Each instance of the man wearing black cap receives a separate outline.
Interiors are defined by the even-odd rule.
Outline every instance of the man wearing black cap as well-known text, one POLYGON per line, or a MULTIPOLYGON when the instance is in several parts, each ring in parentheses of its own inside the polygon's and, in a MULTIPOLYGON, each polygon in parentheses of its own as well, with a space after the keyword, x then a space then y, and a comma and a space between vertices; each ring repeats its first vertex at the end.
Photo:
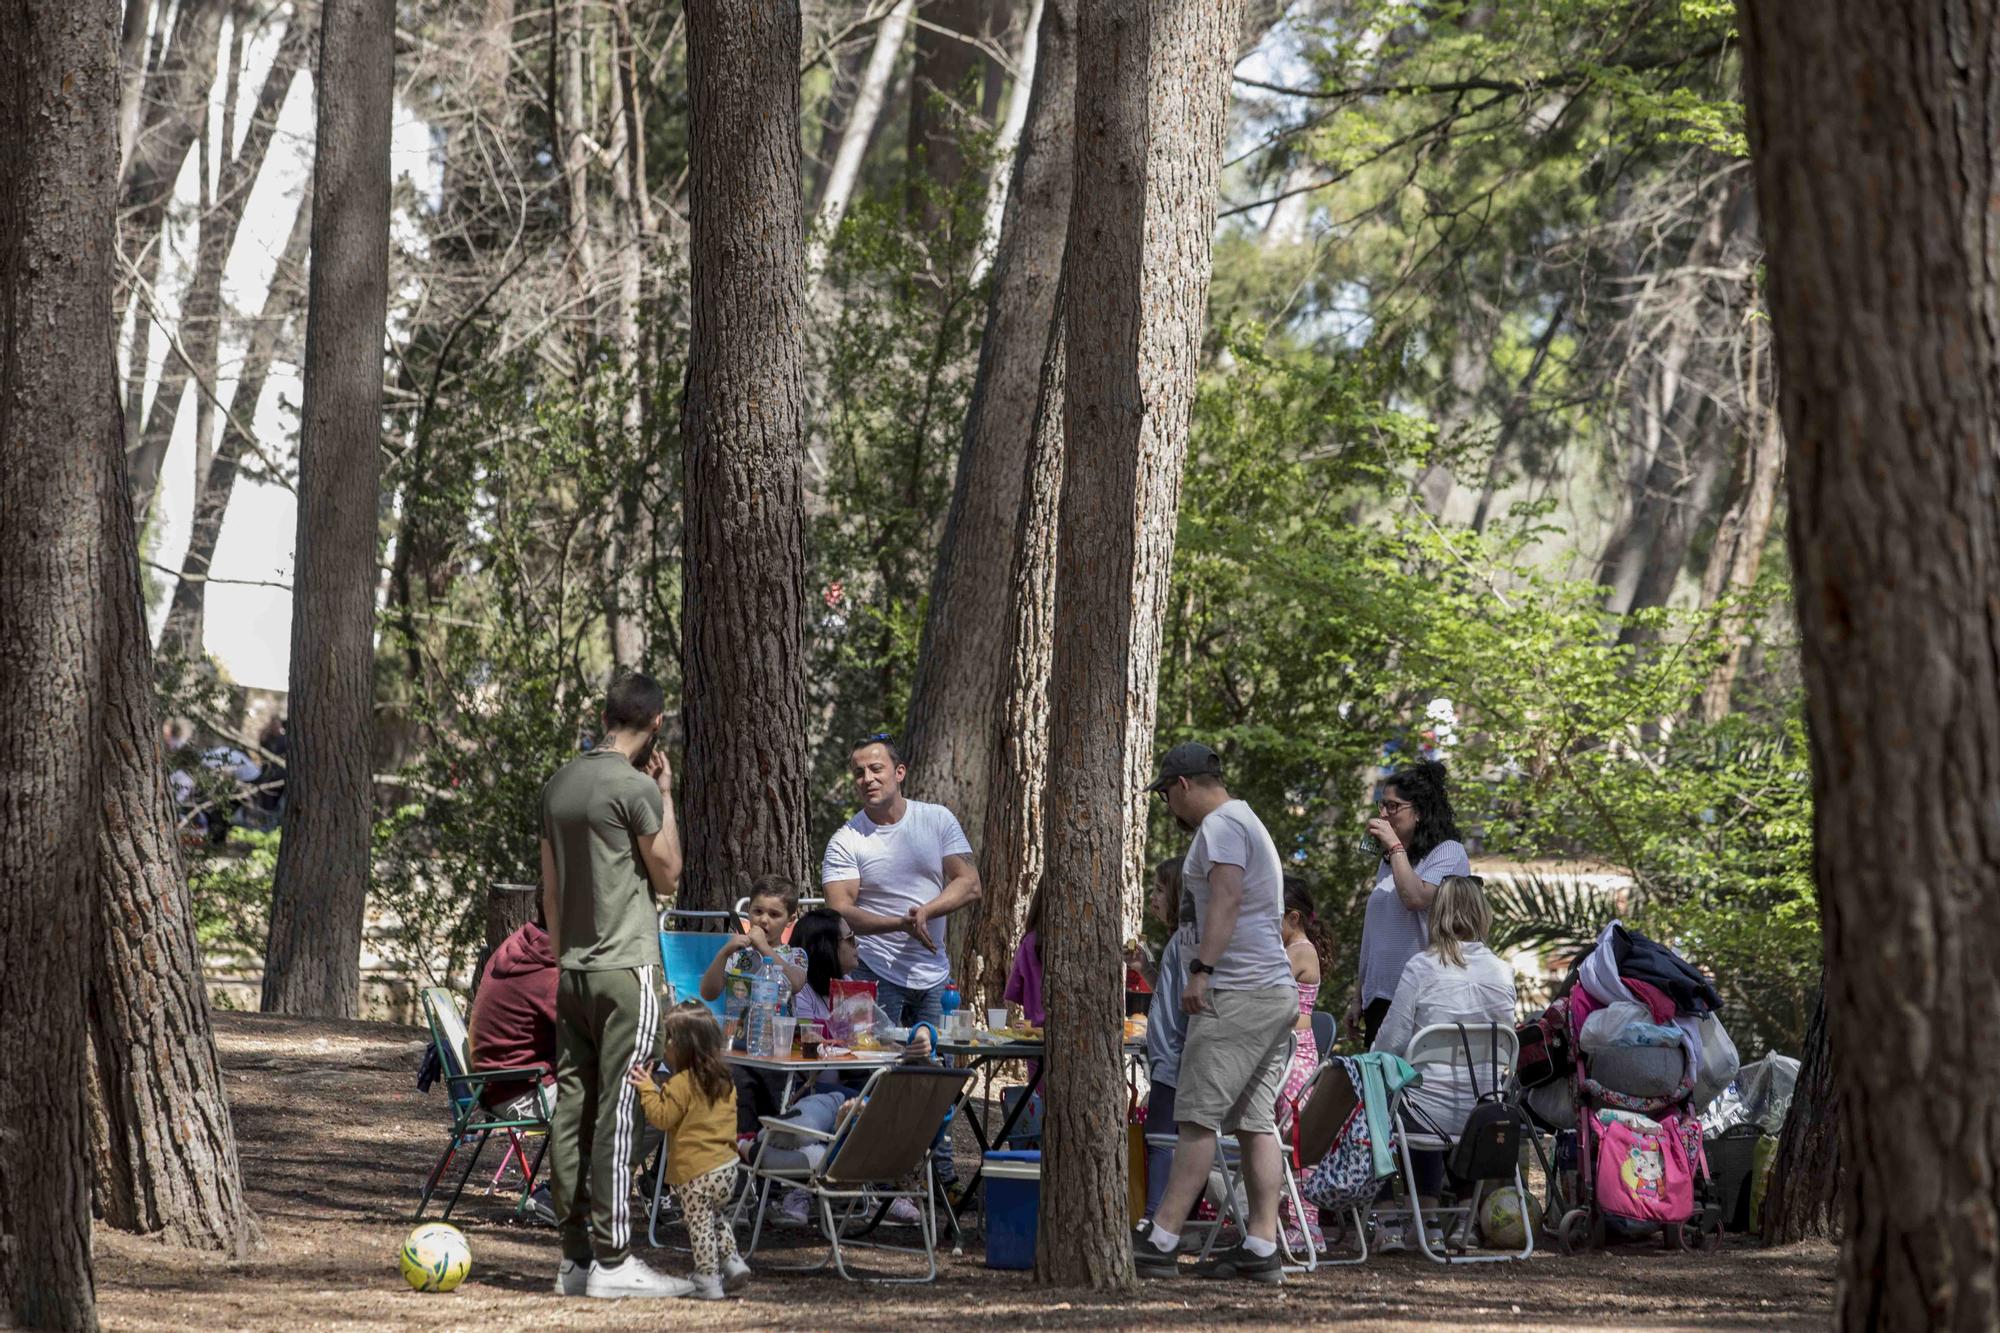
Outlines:
POLYGON ((1194 834, 1183 868, 1183 885, 1197 908, 1198 944, 1190 954, 1182 1007, 1190 1015, 1175 1098, 1179 1137, 1168 1184, 1150 1226, 1134 1236, 1134 1264, 1141 1277, 1176 1277, 1180 1230, 1208 1181, 1219 1133, 1238 1137, 1249 1206, 1246 1234, 1236 1247, 1196 1267, 1198 1276, 1283 1282, 1282 1264, 1276 1249, 1278 1196, 1283 1173, 1274 1116, 1300 1008, 1282 937, 1283 891, 1281 858, 1268 832, 1247 803, 1231 798, 1223 783, 1219 756, 1209 746, 1188 741, 1167 751, 1151 791, 1161 796, 1180 825, 1194 834))

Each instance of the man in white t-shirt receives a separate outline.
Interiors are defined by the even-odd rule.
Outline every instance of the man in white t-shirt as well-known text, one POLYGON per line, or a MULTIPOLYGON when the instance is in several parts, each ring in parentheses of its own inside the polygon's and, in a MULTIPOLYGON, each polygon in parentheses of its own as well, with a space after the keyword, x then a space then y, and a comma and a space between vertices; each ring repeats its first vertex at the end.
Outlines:
MULTIPOLYGON (((854 932, 860 963, 853 977, 877 984, 877 1004, 899 1025, 928 1022, 941 1027, 942 999, 949 977, 944 918, 980 899, 981 887, 970 844, 953 813, 942 805, 906 799, 901 792, 907 769, 889 734, 880 733, 856 743, 851 756, 851 771, 863 808, 830 838, 823 861, 822 881, 827 904, 840 913, 854 932)), ((941 1132, 933 1156, 940 1182, 956 1179, 947 1137, 941 1132)))
POLYGON ((1169 1179, 1149 1226, 1134 1237, 1134 1266, 1141 1277, 1174 1277, 1182 1226, 1206 1186, 1220 1134, 1237 1136, 1250 1209, 1245 1234, 1236 1246, 1196 1267, 1199 1276, 1283 1282, 1276 1242, 1278 1197, 1283 1173, 1274 1117, 1300 1012, 1298 990, 1283 943, 1283 865, 1269 832, 1247 802, 1232 798, 1223 783, 1219 756, 1209 746, 1189 741, 1167 751, 1152 791, 1161 796, 1180 825, 1194 834, 1183 865, 1183 887, 1196 906, 1197 944, 1185 952, 1188 973, 1181 1004, 1189 1016, 1175 1099, 1178 1140, 1169 1179))

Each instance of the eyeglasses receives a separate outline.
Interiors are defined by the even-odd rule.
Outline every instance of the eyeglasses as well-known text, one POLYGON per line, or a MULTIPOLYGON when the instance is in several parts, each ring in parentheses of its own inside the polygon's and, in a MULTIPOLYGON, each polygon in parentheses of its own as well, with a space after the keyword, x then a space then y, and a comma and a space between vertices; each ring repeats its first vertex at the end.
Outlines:
POLYGON ((1412 808, 1413 803, 1384 800, 1379 803, 1379 809, 1383 814, 1392 816, 1406 809, 1412 808))
POLYGON ((855 940, 856 936, 851 930, 847 930, 840 933, 837 940, 842 943, 851 942, 855 940))

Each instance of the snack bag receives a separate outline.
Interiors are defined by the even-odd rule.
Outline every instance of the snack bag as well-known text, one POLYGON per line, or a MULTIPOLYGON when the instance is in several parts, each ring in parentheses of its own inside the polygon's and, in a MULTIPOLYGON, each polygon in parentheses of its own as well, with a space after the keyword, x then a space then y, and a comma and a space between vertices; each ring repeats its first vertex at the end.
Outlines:
POLYGON ((856 1049, 873 1044, 873 1023, 875 1007, 876 983, 835 978, 830 987, 830 1016, 827 1024, 828 1036, 835 1043, 856 1049))

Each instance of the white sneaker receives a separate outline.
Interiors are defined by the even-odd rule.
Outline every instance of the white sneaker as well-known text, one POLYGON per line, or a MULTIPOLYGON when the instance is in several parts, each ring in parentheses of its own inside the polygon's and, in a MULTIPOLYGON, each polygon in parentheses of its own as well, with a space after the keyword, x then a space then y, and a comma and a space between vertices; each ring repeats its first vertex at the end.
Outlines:
POLYGON ((1372 1247, 1373 1251, 1381 1254, 1403 1252, 1409 1248, 1403 1227, 1385 1227, 1379 1231, 1372 1247))
POLYGON ((778 1215, 778 1220, 789 1225, 804 1227, 810 1225, 810 1198, 804 1190, 791 1190, 783 1199, 778 1215))
POLYGON ((922 1213, 913 1200, 906 1198, 897 1198, 891 1203, 886 1216, 888 1222, 900 1225, 920 1226, 924 1218, 922 1213))
POLYGON ((647 1298, 677 1298, 689 1295, 695 1289, 691 1282, 657 1272, 633 1255, 629 1255, 621 1264, 608 1267, 602 1264, 592 1265, 585 1290, 586 1296, 599 1299, 647 1298))
POLYGON ((585 1295, 588 1281, 592 1268, 591 1261, 578 1262, 565 1258, 560 1263, 553 1290, 558 1296, 573 1297, 585 1295))
POLYGON ((725 1299, 725 1288, 723 1280, 720 1275, 705 1275, 697 1274, 692 1278, 693 1288, 689 1295, 689 1299, 708 1301, 719 1301, 725 1299))
POLYGON ((742 1289, 751 1281, 752 1269, 740 1256, 731 1254, 725 1258, 722 1265, 721 1280, 723 1290, 733 1293, 742 1289))

